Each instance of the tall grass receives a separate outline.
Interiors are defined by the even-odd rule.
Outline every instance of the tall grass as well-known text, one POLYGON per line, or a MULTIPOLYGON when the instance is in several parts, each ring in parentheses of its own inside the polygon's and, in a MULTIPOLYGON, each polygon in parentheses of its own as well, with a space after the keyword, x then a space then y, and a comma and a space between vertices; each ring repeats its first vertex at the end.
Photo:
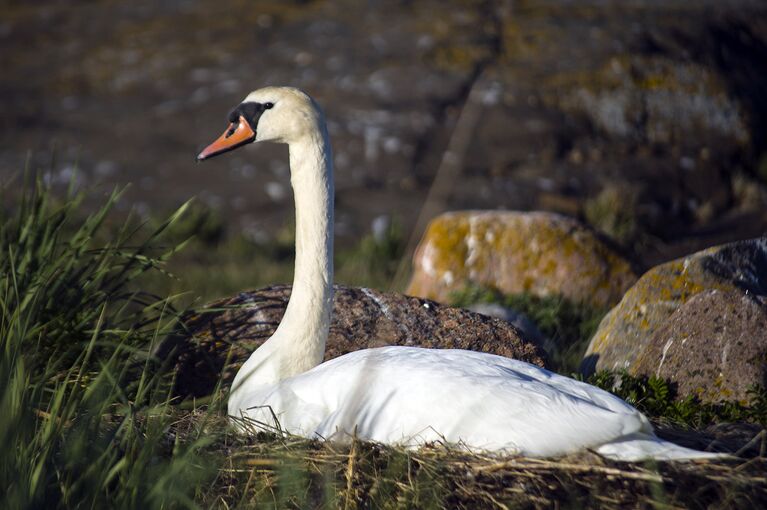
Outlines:
POLYGON ((158 508, 174 504, 192 507, 195 489, 208 473, 198 455, 207 438, 181 445, 171 439, 173 412, 168 400, 170 381, 150 355, 153 343, 170 327, 175 318, 168 300, 160 300, 131 289, 131 282, 148 271, 157 271, 167 253, 156 250, 158 237, 182 214, 184 207, 137 243, 138 230, 129 221, 105 242, 98 243, 107 215, 121 194, 116 190, 95 213, 79 218, 83 194, 70 194, 59 204, 37 179, 23 189, 15 213, 0 216, 0 454, 0 492, 8 508, 103 507, 158 508))

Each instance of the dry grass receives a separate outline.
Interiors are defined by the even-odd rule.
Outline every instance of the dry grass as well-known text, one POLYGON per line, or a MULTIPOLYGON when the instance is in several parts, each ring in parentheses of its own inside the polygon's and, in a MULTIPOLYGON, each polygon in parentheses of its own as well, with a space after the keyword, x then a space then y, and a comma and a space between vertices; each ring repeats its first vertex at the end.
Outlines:
POLYGON ((203 507, 312 508, 680 508, 759 508, 767 505, 767 461, 764 457, 723 459, 715 461, 627 463, 609 461, 590 451, 553 460, 473 454, 451 445, 434 444, 415 451, 354 440, 344 443, 310 440, 283 435, 260 433, 247 437, 232 433, 225 418, 199 412, 187 413, 179 419, 176 431, 181 437, 200 430, 202 420, 208 432, 218 429, 220 438, 210 447, 210 453, 220 461, 217 478, 198 495, 203 507))

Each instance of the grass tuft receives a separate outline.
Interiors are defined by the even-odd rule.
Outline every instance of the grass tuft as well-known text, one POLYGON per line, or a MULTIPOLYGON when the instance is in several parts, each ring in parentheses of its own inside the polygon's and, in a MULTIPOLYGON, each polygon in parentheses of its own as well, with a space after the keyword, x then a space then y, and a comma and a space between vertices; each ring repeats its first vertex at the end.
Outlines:
POLYGON ((172 422, 172 408, 168 399, 170 382, 158 362, 150 356, 152 345, 174 324, 175 316, 168 300, 161 300, 131 288, 131 283, 146 272, 159 271, 164 258, 174 251, 157 249, 157 238, 183 214, 184 207, 140 240, 129 220, 108 243, 96 243, 107 215, 121 194, 115 190, 95 213, 78 218, 83 194, 68 195, 59 205, 39 179, 22 191, 16 213, 0 216, 0 463, 0 489, 9 508, 74 507, 98 507, 163 508, 170 502, 193 508, 194 488, 208 473, 196 454, 209 440, 202 438, 183 444, 169 444, 168 435, 172 422))

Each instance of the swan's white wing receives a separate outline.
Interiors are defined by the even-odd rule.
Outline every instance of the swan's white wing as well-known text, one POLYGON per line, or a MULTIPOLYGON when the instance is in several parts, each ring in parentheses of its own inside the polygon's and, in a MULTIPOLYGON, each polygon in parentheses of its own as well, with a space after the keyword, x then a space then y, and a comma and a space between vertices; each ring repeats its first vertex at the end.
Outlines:
POLYGON ((399 347, 386 347, 354 352, 322 364, 307 372, 245 396, 239 406, 244 415, 266 422, 273 410, 283 429, 299 435, 329 437, 356 432, 358 437, 393 444, 416 445, 435 440, 462 443, 473 449, 502 450, 536 456, 558 455, 587 447, 595 447, 638 432, 651 433, 651 428, 642 414, 618 398, 595 387, 558 375, 523 362, 489 354, 458 350, 439 350, 399 347))

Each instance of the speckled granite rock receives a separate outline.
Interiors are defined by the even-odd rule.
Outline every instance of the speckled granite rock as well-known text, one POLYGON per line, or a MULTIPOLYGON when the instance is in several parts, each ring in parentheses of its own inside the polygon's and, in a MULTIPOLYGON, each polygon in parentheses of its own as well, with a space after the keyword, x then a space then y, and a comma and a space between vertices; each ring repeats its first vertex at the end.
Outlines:
POLYGON ((709 290, 697 294, 682 305, 656 330, 646 348, 639 353, 632 367, 634 373, 649 375, 654 374, 677 384, 679 396, 696 395, 703 401, 714 402, 725 400, 737 400, 748 403, 748 389, 753 385, 764 385, 767 378, 767 303, 764 299, 738 291, 709 290))
MULTIPOLYGON (((687 327, 693 336, 702 335, 700 342, 709 344, 718 340, 736 342, 739 338, 758 343, 765 330, 758 331, 759 315, 747 299, 739 304, 736 297, 762 299, 767 295, 767 236, 718 246, 657 266, 646 273, 625 295, 621 302, 606 315, 591 341, 583 362, 582 371, 587 374, 596 370, 626 368, 632 373, 657 370, 660 363, 658 348, 662 350, 668 340, 664 335, 682 339, 687 327), (720 296, 703 298, 680 310, 693 296, 712 290, 720 291, 720 296), (739 320, 725 315, 739 306, 744 318, 748 316, 748 325, 742 322, 736 327, 739 320), (736 329, 716 332, 719 326, 726 323, 736 329)), ((698 364, 703 353, 685 352, 684 368, 680 364, 676 369, 693 371, 701 368, 698 364)), ((714 386, 719 375, 714 375, 707 385, 695 378, 696 384, 702 384, 708 390, 714 386)), ((720 357, 722 353, 712 344, 705 347, 708 352, 717 351, 720 357)), ((742 355, 748 356, 754 347, 743 347, 742 355)), ((685 345, 685 349, 690 352, 693 347, 685 345)), ((711 371, 715 365, 712 360, 711 371)))
MULTIPOLYGON (((326 360, 360 349, 390 345, 404 345, 434 348, 460 348, 497 354, 544 366, 543 354, 534 344, 523 339, 517 329, 507 322, 461 309, 444 306, 430 301, 397 294, 387 294, 370 289, 335 286, 334 309, 325 356, 326 360)), ((291 286, 276 286, 258 290, 240 293, 235 297, 214 302, 185 318, 186 332, 158 348, 157 355, 162 358, 172 357, 176 365, 176 394, 201 396, 209 394, 222 375, 224 384, 230 383, 243 361, 274 332, 282 317, 291 291, 291 286)))
POLYGON ((463 211, 443 214, 432 221, 418 247, 414 257, 414 273, 406 293, 445 302, 449 300, 450 294, 472 283, 494 287, 507 294, 528 292, 538 296, 559 295, 576 302, 584 302, 600 307, 609 306, 617 302, 623 294, 636 280, 636 276, 628 262, 598 237, 592 230, 575 220, 558 214, 541 212, 482 211, 463 211))

